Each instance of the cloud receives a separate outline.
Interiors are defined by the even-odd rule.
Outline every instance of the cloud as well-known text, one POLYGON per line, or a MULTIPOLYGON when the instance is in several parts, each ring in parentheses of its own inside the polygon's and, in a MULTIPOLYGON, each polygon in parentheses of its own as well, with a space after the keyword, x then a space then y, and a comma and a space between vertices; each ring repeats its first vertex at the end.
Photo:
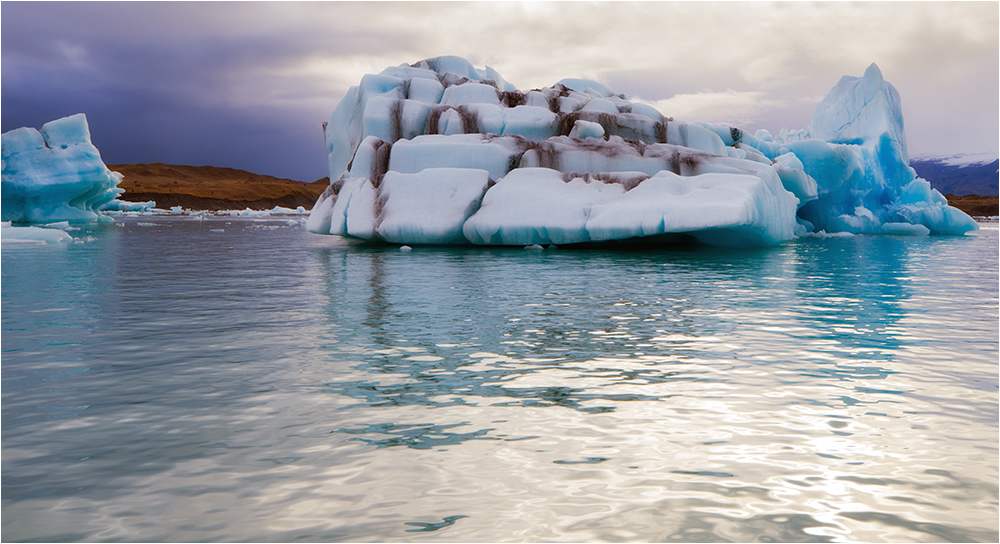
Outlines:
POLYGON ((807 126, 815 103, 845 74, 858 76, 875 60, 902 95, 911 149, 929 154, 934 147, 997 145, 998 17, 995 3, 893 3, 485 2, 176 2, 5 2, 0 4, 3 129, 40 125, 58 116, 85 111, 96 135, 103 132, 101 151, 123 163, 142 160, 213 161, 307 181, 321 177, 326 163, 318 128, 350 86, 388 66, 448 54, 466 57, 479 67, 490 65, 521 90, 550 85, 566 77, 593 78, 630 97, 641 97, 677 119, 723 122, 749 129, 807 126))
POLYGON ((650 104, 666 115, 681 120, 692 121, 696 120, 714 123, 721 123, 744 127, 756 123, 760 116, 771 110, 780 109, 786 106, 783 101, 768 99, 763 91, 736 91, 728 89, 723 92, 707 92, 684 94, 679 94, 664 100, 646 101, 636 97, 635 101, 650 104))

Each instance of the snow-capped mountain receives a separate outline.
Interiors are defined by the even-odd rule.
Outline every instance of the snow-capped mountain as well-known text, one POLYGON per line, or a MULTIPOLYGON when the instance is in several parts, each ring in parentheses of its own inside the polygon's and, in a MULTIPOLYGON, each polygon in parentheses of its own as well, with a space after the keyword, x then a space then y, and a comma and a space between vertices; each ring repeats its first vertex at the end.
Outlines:
POLYGON ((1000 161, 995 153, 975 153, 944 156, 919 156, 911 159, 910 164, 921 178, 928 180, 932 186, 943 194, 952 194, 958 196, 972 195, 989 196, 1000 196, 998 185, 1000 178, 1000 161))

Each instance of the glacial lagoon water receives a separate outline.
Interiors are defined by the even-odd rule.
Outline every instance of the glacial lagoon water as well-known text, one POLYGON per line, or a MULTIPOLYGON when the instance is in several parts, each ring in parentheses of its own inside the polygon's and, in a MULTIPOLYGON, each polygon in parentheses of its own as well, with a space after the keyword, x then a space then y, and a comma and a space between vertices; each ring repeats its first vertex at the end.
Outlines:
POLYGON ((706 248, 636 251, 493 248, 412 248, 364 245, 308 233, 286 219, 138 217, 72 232, 82 243, 2 246, 2 540, 7 541, 998 541, 998 232, 996 222, 969 236, 800 239, 775 248, 737 251, 706 248))

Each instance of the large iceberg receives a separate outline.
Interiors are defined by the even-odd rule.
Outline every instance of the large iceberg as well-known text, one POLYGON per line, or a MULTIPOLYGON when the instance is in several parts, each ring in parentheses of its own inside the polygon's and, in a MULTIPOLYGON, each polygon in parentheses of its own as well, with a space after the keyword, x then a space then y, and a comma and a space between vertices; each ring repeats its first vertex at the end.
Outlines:
POLYGON ((680 122, 643 103, 633 103, 594 80, 565 79, 551 87, 521 92, 489 67, 478 69, 459 57, 438 57, 364 76, 359 86, 351 87, 324 126, 331 184, 314 206, 306 225, 310 231, 401 244, 482 244, 495 245, 588 244, 615 241, 658 243, 694 240, 720 246, 761 246, 777 244, 810 232, 881 234, 960 234, 977 228, 973 220, 947 202, 909 167, 899 96, 873 63, 862 78, 844 77, 817 107, 809 129, 752 135, 727 125, 680 122))
POLYGON ((102 161, 99 151, 91 142, 89 127, 84 114, 78 114, 45 123, 40 130, 26 127, 13 130, 2 134, 2 172, 0 210, 1 220, 16 223, 48 223, 64 221, 78 222, 111 221, 110 217, 100 211, 101 207, 110 203, 124 190, 117 188, 123 175, 109 170, 102 161))

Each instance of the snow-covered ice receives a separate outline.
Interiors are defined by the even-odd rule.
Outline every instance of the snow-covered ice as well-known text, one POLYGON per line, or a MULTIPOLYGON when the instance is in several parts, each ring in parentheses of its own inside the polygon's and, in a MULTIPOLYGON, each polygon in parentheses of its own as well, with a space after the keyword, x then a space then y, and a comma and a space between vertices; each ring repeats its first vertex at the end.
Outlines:
POLYGON ((960 234, 976 228, 975 221, 953 207, 909 168, 900 97, 873 63, 861 78, 845 76, 816 107, 809 129, 749 134, 734 126, 677 121, 644 104, 631 102, 599 82, 568 78, 550 87, 520 92, 490 68, 478 69, 459 57, 438 57, 364 76, 360 85, 349 90, 324 127, 332 183, 313 208, 305 227, 312 232, 407 244, 565 245, 628 239, 654 243, 684 239, 722 246, 774 245, 802 235, 873 234, 960 234))
POLYGON ((17 223, 45 223, 64 220, 75 222, 110 221, 109 217, 100 211, 101 207, 110 205, 113 210, 116 196, 124 191, 116 187, 122 179, 121 174, 109 170, 102 161, 99 152, 91 141, 88 123, 84 114, 77 114, 46 123, 40 130, 27 127, 16 129, 2 134, 2 205, 0 205, 2 220, 17 223))
POLYGON ((55 243, 69 241, 73 238, 63 229, 71 228, 68 222, 48 224, 44 226, 13 226, 10 221, 3 221, 0 225, 0 238, 3 244, 18 243, 55 243))

